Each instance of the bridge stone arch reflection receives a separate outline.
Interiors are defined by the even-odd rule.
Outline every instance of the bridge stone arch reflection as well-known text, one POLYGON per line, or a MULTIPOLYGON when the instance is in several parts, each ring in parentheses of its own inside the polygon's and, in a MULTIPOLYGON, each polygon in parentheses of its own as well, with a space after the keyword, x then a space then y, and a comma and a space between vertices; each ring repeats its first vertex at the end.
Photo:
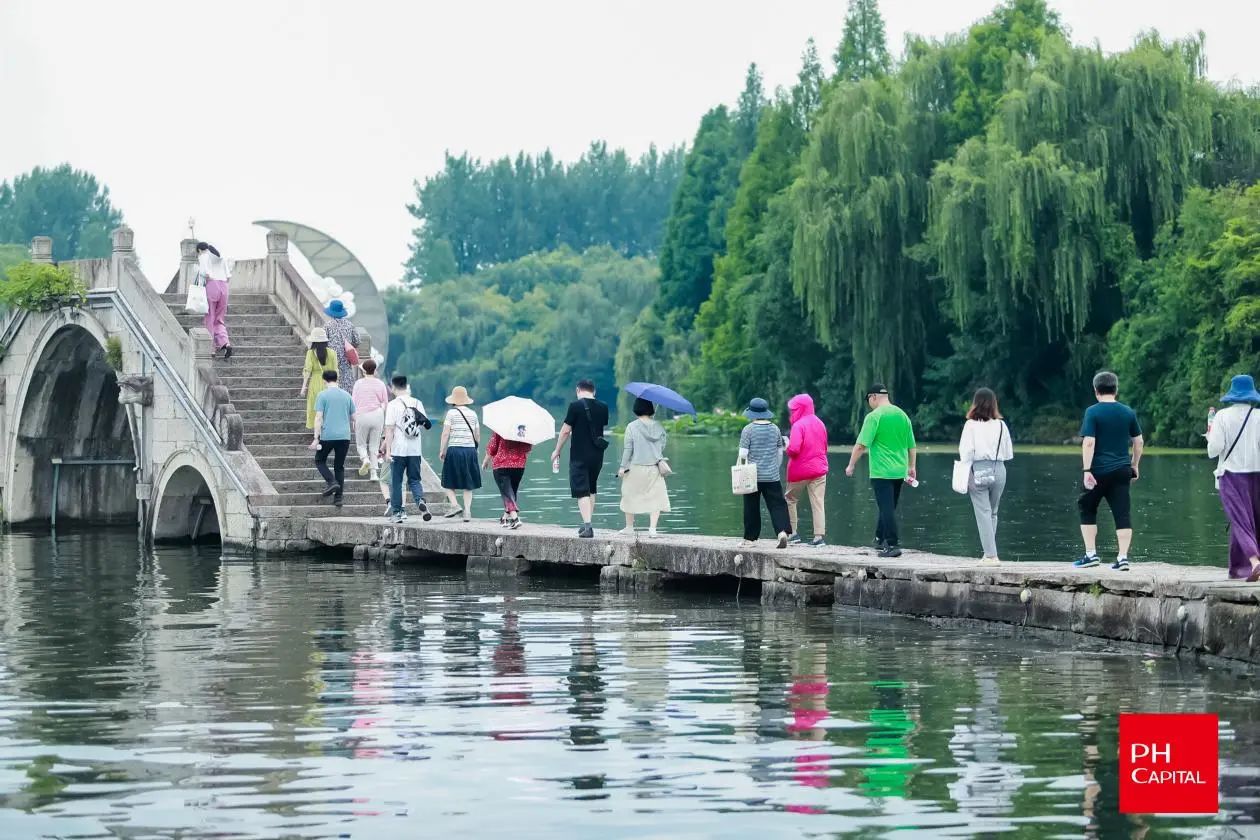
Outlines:
POLYGON ((49 521, 55 493, 58 521, 90 524, 135 522, 137 514, 134 465, 135 451, 125 408, 119 404, 117 375, 106 360, 106 329, 91 313, 64 311, 44 323, 21 386, 15 411, 16 433, 10 437, 8 489, 6 493, 7 519, 14 523, 49 521))

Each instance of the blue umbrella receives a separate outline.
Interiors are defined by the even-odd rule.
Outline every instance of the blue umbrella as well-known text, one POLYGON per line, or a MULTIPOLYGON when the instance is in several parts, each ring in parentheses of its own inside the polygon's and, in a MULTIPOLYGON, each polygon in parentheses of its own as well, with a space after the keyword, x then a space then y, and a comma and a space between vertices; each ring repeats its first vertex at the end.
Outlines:
POLYGON ((676 412, 696 415, 696 411, 692 403, 671 389, 661 385, 639 382, 633 382, 622 386, 624 390, 632 395, 646 400, 676 412))

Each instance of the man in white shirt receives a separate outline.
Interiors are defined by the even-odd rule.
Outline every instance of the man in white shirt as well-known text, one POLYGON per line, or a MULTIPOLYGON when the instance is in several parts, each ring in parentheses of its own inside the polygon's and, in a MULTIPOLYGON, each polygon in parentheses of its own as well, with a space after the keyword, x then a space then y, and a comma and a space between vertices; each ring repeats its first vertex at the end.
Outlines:
POLYGON ((397 375, 391 379, 393 398, 388 404, 385 417, 385 458, 391 465, 390 520, 396 523, 405 522, 407 517, 403 507, 402 477, 406 474, 413 499, 423 520, 430 521, 432 517, 424 501, 421 479, 421 430, 432 428, 422 403, 410 396, 407 376, 397 375))

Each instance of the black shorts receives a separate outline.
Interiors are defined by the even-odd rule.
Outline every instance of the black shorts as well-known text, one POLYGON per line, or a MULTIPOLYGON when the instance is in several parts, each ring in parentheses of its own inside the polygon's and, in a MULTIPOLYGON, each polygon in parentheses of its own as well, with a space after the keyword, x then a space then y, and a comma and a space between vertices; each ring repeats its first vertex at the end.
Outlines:
POLYGON ((1131 519, 1130 485, 1133 475, 1132 468, 1126 468, 1095 476, 1097 485, 1092 489, 1084 489, 1078 500, 1078 508, 1080 512, 1080 524, 1085 525, 1096 525, 1098 510, 1102 500, 1106 499, 1114 518, 1116 529, 1128 529, 1132 528, 1131 519))
POLYGON ((597 489, 598 480, 603 464, 602 460, 592 463, 571 460, 569 464, 569 479, 572 498, 578 499, 598 494, 597 489))

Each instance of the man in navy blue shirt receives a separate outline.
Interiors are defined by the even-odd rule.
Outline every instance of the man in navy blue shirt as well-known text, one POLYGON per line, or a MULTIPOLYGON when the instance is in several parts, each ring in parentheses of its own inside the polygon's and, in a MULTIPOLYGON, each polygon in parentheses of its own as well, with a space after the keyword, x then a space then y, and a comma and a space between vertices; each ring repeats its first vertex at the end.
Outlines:
POLYGON ((1083 471, 1083 491, 1078 500, 1082 536, 1086 553, 1072 565, 1077 568, 1091 568, 1101 564, 1096 549, 1098 508, 1105 498, 1116 523, 1118 547, 1117 559, 1110 569, 1117 571, 1129 571, 1128 555, 1133 535, 1130 511, 1130 484, 1139 478, 1139 465, 1143 448, 1142 432, 1135 412, 1128 406, 1117 401, 1118 379, 1114 372, 1102 371, 1093 378, 1093 386, 1097 403, 1086 410, 1081 427, 1083 471))

